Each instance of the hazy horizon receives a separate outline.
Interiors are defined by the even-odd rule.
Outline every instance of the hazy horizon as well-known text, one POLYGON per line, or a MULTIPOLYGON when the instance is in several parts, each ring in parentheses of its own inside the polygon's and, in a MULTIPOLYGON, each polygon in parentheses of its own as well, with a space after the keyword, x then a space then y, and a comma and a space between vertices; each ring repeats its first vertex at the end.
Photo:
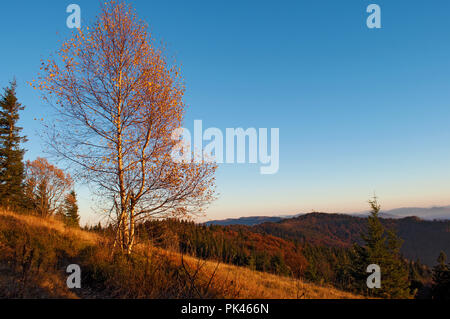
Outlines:
MULTIPOLYGON (((272 217, 289 218, 298 215, 302 215, 312 213, 338 214, 351 215, 355 215, 364 214, 370 212, 370 208, 365 210, 357 211, 327 211, 315 210, 290 213, 283 214, 275 213, 271 215, 249 215, 243 214, 238 216, 238 215, 221 219, 210 219, 207 217, 198 219, 201 220, 210 221, 219 220, 236 219, 250 217, 248 218, 255 217, 272 217)), ((389 209, 382 209, 381 213, 387 212, 388 213, 392 211, 401 210, 418 210, 416 209, 422 210, 441 209, 450 208, 450 204, 448 205, 438 206, 416 207, 397 207, 389 209)), ((447 218, 450 219, 450 212, 447 218)))

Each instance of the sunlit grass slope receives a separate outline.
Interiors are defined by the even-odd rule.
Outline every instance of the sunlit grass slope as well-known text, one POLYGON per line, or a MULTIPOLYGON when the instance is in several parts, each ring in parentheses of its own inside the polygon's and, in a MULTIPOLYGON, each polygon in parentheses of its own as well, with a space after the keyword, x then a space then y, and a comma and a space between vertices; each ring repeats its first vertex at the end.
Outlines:
POLYGON ((0 211, 0 298, 225 298, 254 299, 295 299, 300 298, 323 299, 357 298, 359 297, 330 287, 322 287, 289 278, 254 271, 244 268, 202 260, 142 244, 138 246, 132 258, 110 256, 110 240, 95 233, 67 227, 62 223, 53 219, 44 219, 32 216, 0 211), (66 283, 67 276, 66 269, 69 264, 79 264, 82 270, 82 289, 68 290, 66 283))

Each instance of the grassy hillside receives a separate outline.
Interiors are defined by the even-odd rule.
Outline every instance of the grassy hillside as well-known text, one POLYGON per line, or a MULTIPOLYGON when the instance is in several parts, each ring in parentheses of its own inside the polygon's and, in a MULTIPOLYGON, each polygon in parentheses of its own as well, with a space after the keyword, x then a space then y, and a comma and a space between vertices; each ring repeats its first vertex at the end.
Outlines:
POLYGON ((58 221, 51 219, 41 219, 36 217, 5 212, 0 212, 0 298, 243 298, 263 299, 268 298, 294 299, 299 298, 359 298, 357 296, 328 287, 322 287, 285 277, 281 277, 234 266, 198 259, 142 244, 137 247, 135 255, 131 259, 110 256, 109 252, 110 242, 108 238, 96 234, 67 227, 58 221), (82 270, 82 289, 69 290, 66 285, 66 267, 70 264, 79 264, 82 270))
MULTIPOLYGON (((325 215, 317 214, 317 219, 313 213, 308 219, 292 220, 288 223, 268 223, 261 226, 267 227, 267 232, 256 227, 250 227, 242 225, 224 226, 215 225, 207 226, 184 221, 172 220, 146 222, 137 229, 140 240, 150 240, 152 244, 160 248, 184 252, 200 258, 219 260, 225 263, 254 270, 277 275, 303 279, 320 285, 327 284, 344 291, 355 292, 354 279, 352 275, 354 268, 354 256, 350 248, 352 244, 351 240, 360 240, 359 233, 363 231, 366 226, 367 220, 357 220, 364 222, 359 224, 352 223, 352 216, 342 216, 347 218, 348 224, 339 219, 340 215, 325 215), (359 227, 359 232, 354 228, 359 227), (344 228, 347 224, 349 229, 344 228)), ((431 283, 431 270, 420 262, 405 260, 404 267, 408 269, 411 293, 417 290, 416 296, 424 296, 431 283)))

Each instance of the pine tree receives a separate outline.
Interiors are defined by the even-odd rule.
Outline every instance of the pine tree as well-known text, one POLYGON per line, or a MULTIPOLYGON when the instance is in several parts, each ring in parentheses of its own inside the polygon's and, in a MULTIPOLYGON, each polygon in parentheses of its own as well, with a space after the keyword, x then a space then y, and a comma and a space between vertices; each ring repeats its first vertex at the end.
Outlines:
POLYGON ((362 234, 362 238, 365 242, 365 246, 355 245, 353 251, 353 263, 352 274, 355 283, 354 288, 360 291, 365 291, 372 296, 386 298, 410 298, 409 288, 408 269, 407 265, 401 257, 400 250, 402 243, 393 230, 385 230, 379 218, 379 213, 381 208, 375 197, 373 200, 369 201, 372 210, 368 220, 367 234, 362 234), (381 288, 368 289, 366 285, 366 279, 368 275, 365 271, 370 264, 375 264, 381 267, 381 288))
POLYGON ((4 93, 1 97, 0 104, 0 205, 7 208, 16 209, 22 206, 24 170, 23 158, 25 150, 20 147, 20 144, 26 141, 26 138, 20 135, 22 128, 17 126, 19 118, 19 112, 25 108, 18 102, 16 95, 16 83, 14 80, 7 89, 5 87, 4 93))
POLYGON ((78 214, 78 207, 77 202, 76 195, 75 191, 71 191, 70 193, 66 195, 64 203, 64 212, 65 218, 67 225, 75 227, 79 227, 79 224, 80 218, 78 214))
POLYGON ((37 207, 36 196, 34 192, 35 187, 36 189, 37 181, 33 178, 25 178, 24 187, 24 191, 23 206, 28 212, 32 212, 35 213, 38 211, 37 207))
POLYGON ((47 190, 48 186, 48 184, 47 179, 44 179, 38 184, 37 189, 37 193, 35 197, 36 203, 36 209, 38 214, 43 217, 47 217, 50 215, 49 210, 50 212, 49 198, 47 190))
POLYGON ((387 256, 386 243, 386 239, 384 235, 385 230, 379 218, 379 213, 381 208, 375 197, 373 200, 369 201, 372 209, 371 214, 368 218, 368 230, 367 234, 363 234, 362 237, 366 244, 366 248, 368 255, 369 261, 375 263, 375 261, 384 260, 387 256))
POLYGON ((350 259, 351 259, 348 271, 350 275, 350 284, 351 288, 352 288, 358 292, 366 292, 368 293, 367 289, 366 280, 368 275, 366 272, 367 266, 369 265, 368 260, 369 256, 367 250, 362 246, 355 243, 350 251, 350 259))
POLYGON ((383 289, 386 296, 390 298, 407 298, 411 297, 410 289, 409 270, 408 265, 403 258, 400 251, 403 242, 396 234, 393 230, 387 230, 387 250, 388 252, 385 264, 385 280, 382 281, 384 285, 383 289))
POLYGON ((380 289, 372 290, 367 289, 366 280, 368 275, 366 271, 367 267, 372 264, 378 264, 381 268, 381 261, 384 261, 387 257, 386 240, 384 236, 384 228, 378 217, 380 211, 380 207, 375 197, 373 200, 369 201, 371 208, 371 213, 368 217, 368 222, 367 233, 360 235, 366 244, 362 246, 355 244, 352 251, 353 264, 352 273, 354 288, 359 291, 366 291, 367 294, 374 295, 380 295, 380 289))
POLYGON ((443 299, 450 300, 450 266, 446 264, 447 257, 443 251, 441 251, 439 256, 437 260, 438 264, 433 268, 433 280, 432 293, 433 299, 443 299))

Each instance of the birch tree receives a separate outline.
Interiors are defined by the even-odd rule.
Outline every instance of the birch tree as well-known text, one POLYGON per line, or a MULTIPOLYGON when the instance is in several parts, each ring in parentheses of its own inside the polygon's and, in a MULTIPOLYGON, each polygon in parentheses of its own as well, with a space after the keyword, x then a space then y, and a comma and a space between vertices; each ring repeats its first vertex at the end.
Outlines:
POLYGON ((214 198, 214 174, 217 166, 211 163, 177 162, 170 156, 178 141, 172 139, 172 132, 181 127, 185 108, 183 97, 185 89, 179 68, 171 64, 161 48, 147 31, 147 25, 137 17, 133 9, 124 3, 111 1, 104 4, 100 15, 91 27, 75 31, 72 38, 65 42, 55 56, 42 62, 42 69, 37 81, 32 84, 42 91, 44 99, 55 107, 57 118, 47 130, 50 145, 58 156, 76 164, 78 175, 93 185, 96 192, 108 205, 109 212, 117 228, 115 246, 130 255, 135 243, 135 229, 137 223, 150 218, 183 217, 201 213, 214 198))

